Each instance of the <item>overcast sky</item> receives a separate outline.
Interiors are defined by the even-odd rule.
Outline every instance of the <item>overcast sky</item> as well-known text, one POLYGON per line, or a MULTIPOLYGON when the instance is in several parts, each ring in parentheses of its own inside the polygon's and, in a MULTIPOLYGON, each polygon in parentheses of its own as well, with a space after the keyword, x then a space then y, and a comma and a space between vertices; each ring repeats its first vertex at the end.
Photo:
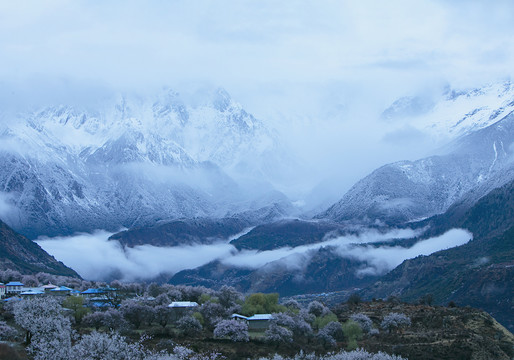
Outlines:
MULTIPOLYGON (((289 120, 276 125, 290 129, 290 142, 305 150, 306 155, 315 150, 305 145, 307 136, 324 153, 336 152, 341 159, 350 152, 363 153, 358 147, 364 134, 368 134, 376 124, 368 120, 399 96, 424 92, 448 83, 455 87, 480 85, 512 74, 514 61, 514 1, 430 0, 346 1, 342 0, 290 1, 245 0, 95 1, 66 0, 28 1, 0 1, 0 93, 5 100, 13 103, 27 97, 34 101, 56 96, 68 101, 83 101, 103 95, 103 89, 144 91, 165 85, 184 89, 205 84, 223 87, 257 117, 269 121, 289 120), (334 122, 323 122, 330 118, 347 124, 340 132, 334 131, 334 122), (340 142, 349 144, 344 148, 326 145, 340 142)), ((364 172, 386 160, 368 153, 368 159, 357 158, 354 162, 377 160, 360 172, 364 172)), ((374 143, 383 135, 381 128, 369 140, 374 143)), ((423 149, 410 153, 422 156, 423 149)), ((313 155, 320 162, 320 152, 313 155)), ((348 166, 356 165, 348 158, 348 166)))
MULTIPOLYGON (((243 101, 250 97, 266 97, 265 92, 276 87, 278 92, 293 86, 364 83, 369 84, 370 77, 379 89, 404 86, 434 77, 453 82, 485 81, 512 71, 514 51, 514 3, 510 1, 457 1, 392 0, 386 1, 268 1, 264 0, 126 1, 82 1, 72 0, 22 1, 0 2, 0 75, 4 80, 19 81, 39 77, 67 78, 110 85, 136 87, 184 82, 208 81, 228 89, 243 101)), ((262 104, 251 102, 257 113, 262 104)))

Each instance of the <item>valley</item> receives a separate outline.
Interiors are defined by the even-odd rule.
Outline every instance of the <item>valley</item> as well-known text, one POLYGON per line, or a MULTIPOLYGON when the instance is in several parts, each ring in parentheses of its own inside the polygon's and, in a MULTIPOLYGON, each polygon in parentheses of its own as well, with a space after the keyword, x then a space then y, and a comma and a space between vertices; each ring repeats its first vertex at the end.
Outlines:
MULTIPOLYGON (((513 158, 514 117, 509 107, 514 98, 503 99, 499 108, 478 111, 455 122, 455 137, 428 157, 383 165, 363 178, 325 210, 317 212, 283 192, 272 166, 294 165, 294 157, 286 152, 275 132, 246 112, 222 90, 215 90, 202 105, 186 105, 175 92, 164 92, 157 101, 122 98, 102 112, 84 113, 68 106, 37 111, 3 129, 2 140, 17 145, 1 149, 2 218, 2 268, 35 275, 41 272, 103 282, 150 282, 218 291, 228 286, 242 294, 271 293, 302 301, 319 299, 336 308, 356 295, 376 306, 376 301, 387 301, 383 307, 403 300, 418 305, 398 305, 403 309, 426 305, 472 307, 485 310, 511 332, 514 328, 512 321, 513 265, 513 158), (203 149, 191 147, 193 135, 202 137, 203 149), (221 145, 217 140, 229 136, 234 143, 221 145), (66 139, 73 134, 83 139, 75 144, 66 139)), ((411 345, 393 345, 387 350, 419 359, 423 347, 437 344, 439 333, 420 339, 383 339, 391 344, 401 341, 411 345)), ((435 114, 464 97, 490 99, 490 91, 499 91, 497 86, 480 91, 455 93, 436 106, 435 114)), ((437 345, 432 352, 440 354, 471 351, 466 339, 461 345, 437 345)), ((385 349, 370 339, 365 348, 376 352, 385 349)), ((511 86, 508 82, 499 98, 511 96, 511 86)))

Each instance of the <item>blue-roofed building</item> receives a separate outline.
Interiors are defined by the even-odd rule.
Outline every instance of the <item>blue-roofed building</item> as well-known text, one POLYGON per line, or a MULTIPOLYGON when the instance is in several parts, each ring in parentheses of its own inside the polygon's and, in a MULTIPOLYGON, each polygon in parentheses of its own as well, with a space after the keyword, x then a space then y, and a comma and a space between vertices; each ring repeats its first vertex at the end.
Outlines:
POLYGON ((88 300, 88 305, 92 307, 115 307, 119 305, 121 301, 118 297, 116 293, 117 289, 109 287, 105 287, 101 288, 90 288, 80 293, 82 295, 88 300))
POLYGON ((20 295, 25 296, 31 296, 44 295, 45 293, 44 289, 40 288, 26 288, 25 290, 20 293, 20 295))
POLYGON ((24 284, 20 282, 10 282, 4 286, 6 286, 6 293, 9 294, 18 294, 24 291, 24 284))
POLYGON ((248 319, 248 317, 246 316, 235 313, 231 316, 232 319, 241 320, 247 321, 248 319))
POLYGON ((14 297, 10 297, 3 300, 5 302, 21 301, 22 299, 23 298, 16 296, 12 296, 14 297))
POLYGON ((256 314, 252 316, 247 318, 249 331, 250 330, 264 330, 268 328, 270 322, 273 318, 274 317, 270 314, 256 314))
POLYGON ((97 301, 93 301, 89 303, 89 306, 97 308, 110 308, 114 307, 111 303, 107 302, 97 301))
POLYGON ((81 294, 87 296, 87 297, 91 297, 96 296, 100 294, 104 294, 105 292, 101 289, 94 288, 90 288, 86 290, 81 292, 81 294))
POLYGON ((248 324, 248 329, 251 330, 264 330, 268 328, 270 322, 273 318, 272 314, 256 314, 250 317, 248 317, 238 314, 234 314, 231 316, 233 319, 246 321, 248 324))

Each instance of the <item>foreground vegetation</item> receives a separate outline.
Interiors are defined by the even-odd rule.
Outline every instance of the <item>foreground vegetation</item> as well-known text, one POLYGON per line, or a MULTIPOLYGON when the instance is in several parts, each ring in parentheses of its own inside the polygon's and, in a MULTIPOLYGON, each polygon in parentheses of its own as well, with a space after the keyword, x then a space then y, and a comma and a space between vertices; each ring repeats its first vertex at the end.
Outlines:
MULTIPOLYGON (((227 285, 217 291, 201 287, 113 282, 109 284, 84 281, 73 278, 61 278, 45 274, 32 276, 21 276, 22 281, 35 286, 47 282, 59 283, 80 290, 98 287, 116 288, 106 306, 98 308, 84 296, 43 296, 6 301, 1 307, 0 338, 0 358, 45 360, 72 359, 163 359, 312 359, 416 359, 443 358, 452 353, 451 359, 470 358, 481 353, 496 359, 511 359, 514 342, 512 335, 484 313, 474 309, 402 304, 392 300, 364 303, 354 296, 348 302, 331 309, 318 300, 302 305, 293 300, 280 301, 277 294, 252 294, 245 296, 227 285), (231 319, 233 313, 249 316, 256 314, 273 314, 273 319, 263 328, 253 329, 246 321, 231 319), (188 309, 175 309, 168 306, 173 301, 197 302, 198 306, 188 309), (441 357, 429 357, 434 353, 441 357)), ((0 280, 6 281, 15 280, 9 276, 19 276, 14 272, 0 272, 0 280)))

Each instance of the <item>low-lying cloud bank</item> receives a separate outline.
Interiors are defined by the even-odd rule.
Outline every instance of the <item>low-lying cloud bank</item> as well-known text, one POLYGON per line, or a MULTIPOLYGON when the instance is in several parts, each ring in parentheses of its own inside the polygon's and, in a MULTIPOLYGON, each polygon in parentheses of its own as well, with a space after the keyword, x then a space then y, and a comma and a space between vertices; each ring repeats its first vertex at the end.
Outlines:
POLYGON ((106 280, 116 278, 127 281, 152 279, 164 274, 173 274, 186 269, 192 269, 219 259, 223 264, 244 268, 257 269, 271 262, 283 262, 290 270, 301 269, 301 264, 310 258, 309 253, 322 247, 330 247, 341 257, 352 258, 362 261, 365 267, 359 270, 358 276, 372 275, 384 273, 401 264, 404 260, 465 244, 472 238, 472 234, 462 229, 453 229, 438 237, 423 240, 410 247, 392 246, 372 246, 374 242, 391 240, 401 238, 412 238, 418 233, 411 230, 395 230, 385 234, 370 231, 357 236, 340 237, 319 243, 291 248, 283 248, 267 251, 239 251, 225 239, 210 245, 197 245, 174 247, 158 247, 150 245, 137 246, 133 248, 123 248, 118 241, 108 241, 109 236, 113 233, 99 230, 91 234, 83 233, 68 237, 40 238, 36 242, 46 251, 78 272, 83 278, 93 280, 106 280))

